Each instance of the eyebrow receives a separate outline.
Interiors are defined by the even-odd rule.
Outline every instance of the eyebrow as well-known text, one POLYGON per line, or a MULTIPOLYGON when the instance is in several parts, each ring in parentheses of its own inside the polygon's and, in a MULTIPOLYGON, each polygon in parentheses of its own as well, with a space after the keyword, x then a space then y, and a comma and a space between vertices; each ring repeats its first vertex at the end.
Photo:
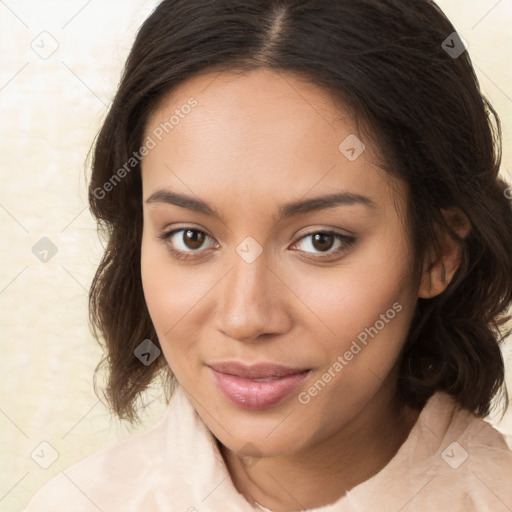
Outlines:
MULTIPOLYGON (((370 208, 377 208, 376 203, 368 197, 363 195, 349 192, 342 191, 334 193, 287 203, 281 206, 277 218, 278 222, 284 219, 301 214, 317 211, 323 211, 338 206, 342 206, 361 205, 370 208)), ((200 199, 165 189, 159 189, 150 195, 145 203, 162 203, 171 204, 188 209, 214 217, 225 223, 225 220, 220 212, 206 202, 200 199)))

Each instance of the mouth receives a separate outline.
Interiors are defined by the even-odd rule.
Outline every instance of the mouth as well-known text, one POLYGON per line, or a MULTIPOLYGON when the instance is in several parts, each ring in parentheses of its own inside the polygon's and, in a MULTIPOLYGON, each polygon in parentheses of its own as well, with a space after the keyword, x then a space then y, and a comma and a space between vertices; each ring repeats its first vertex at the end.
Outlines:
POLYGON ((229 402, 241 408, 254 410, 267 408, 279 403, 303 382, 310 373, 312 369, 295 368, 274 364, 266 364, 246 365, 235 362, 224 362, 208 365, 218 388, 229 402))

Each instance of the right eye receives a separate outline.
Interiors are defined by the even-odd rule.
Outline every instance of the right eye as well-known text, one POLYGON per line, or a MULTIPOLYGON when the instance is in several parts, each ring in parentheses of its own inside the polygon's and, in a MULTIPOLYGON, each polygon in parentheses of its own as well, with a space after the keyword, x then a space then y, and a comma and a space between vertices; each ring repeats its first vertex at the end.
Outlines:
POLYGON ((165 241, 172 255, 179 259, 183 259, 183 260, 195 258, 194 254, 197 253, 204 252, 199 250, 204 243, 206 239, 211 237, 201 230, 190 227, 185 227, 161 233, 161 234, 157 236, 165 241), (175 236, 180 233, 182 235, 175 236))

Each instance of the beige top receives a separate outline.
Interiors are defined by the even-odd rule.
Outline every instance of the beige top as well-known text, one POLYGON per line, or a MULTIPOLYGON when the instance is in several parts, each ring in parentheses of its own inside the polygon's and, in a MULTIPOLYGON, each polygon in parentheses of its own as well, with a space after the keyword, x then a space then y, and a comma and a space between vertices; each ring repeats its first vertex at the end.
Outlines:
MULTIPOLYGON (((236 512, 250 512, 269 509, 252 507, 234 486, 214 438, 183 392, 182 387, 178 387, 162 420, 153 427, 97 452, 63 471, 48 482, 33 498, 24 512, 236 512)), ((459 407, 451 397, 444 393, 435 393, 426 404, 407 439, 389 463, 376 475, 355 487, 333 504, 315 509, 308 512, 472 512, 512 512, 512 452, 503 435, 489 424, 459 407)))

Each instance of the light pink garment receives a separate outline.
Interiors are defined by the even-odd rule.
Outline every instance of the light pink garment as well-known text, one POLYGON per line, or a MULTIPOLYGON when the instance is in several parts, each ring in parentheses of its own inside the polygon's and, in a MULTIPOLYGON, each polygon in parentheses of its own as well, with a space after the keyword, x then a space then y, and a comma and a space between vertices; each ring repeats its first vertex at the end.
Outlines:
MULTIPOLYGON (((268 509, 252 507, 234 487, 213 437, 193 408, 182 389, 178 387, 162 420, 152 428, 104 449, 69 467, 51 480, 33 498, 24 512, 242 512, 268 509)), ((457 406, 451 397, 444 393, 437 393, 426 404, 410 434, 393 459, 378 474, 354 488, 335 503, 309 512, 512 512, 512 454, 502 435, 487 423, 457 406)))

